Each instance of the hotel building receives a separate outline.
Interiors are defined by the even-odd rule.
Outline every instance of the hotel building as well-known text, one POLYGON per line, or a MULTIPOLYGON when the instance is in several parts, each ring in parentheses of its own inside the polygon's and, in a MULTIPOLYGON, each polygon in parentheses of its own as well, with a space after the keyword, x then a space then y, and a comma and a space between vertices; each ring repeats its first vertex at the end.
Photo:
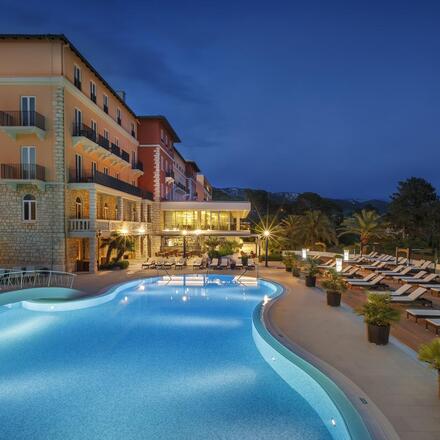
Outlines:
POLYGON ((129 258, 145 258, 169 247, 169 236, 177 237, 183 229, 201 234, 246 235, 250 232, 240 230, 240 219, 246 216, 250 208, 249 203, 231 204, 211 202, 211 187, 195 163, 186 161, 173 145, 181 141, 164 116, 137 116, 125 101, 125 94, 114 90, 64 35, 0 35, 0 58, 8 61, 0 65, 0 267, 41 266, 70 271, 95 271, 107 252, 102 241, 114 231, 134 238, 135 248, 129 258))

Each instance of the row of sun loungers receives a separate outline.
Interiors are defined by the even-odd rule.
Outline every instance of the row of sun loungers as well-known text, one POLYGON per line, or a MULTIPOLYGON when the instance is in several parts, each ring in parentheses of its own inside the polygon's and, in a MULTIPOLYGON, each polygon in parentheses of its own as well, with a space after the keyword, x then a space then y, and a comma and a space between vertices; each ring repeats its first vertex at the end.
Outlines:
MULTIPOLYGON (((200 269, 204 267, 208 267, 211 269, 228 269, 233 267, 237 269, 242 269, 244 266, 241 258, 233 259, 224 257, 222 258, 213 258, 209 263, 205 263, 202 258, 198 257, 192 258, 187 261, 183 258, 156 258, 152 257, 142 264, 142 268, 149 269, 173 269, 173 265, 175 269, 183 269, 184 266, 191 267, 194 269, 200 269)), ((248 259, 246 266, 247 269, 255 269, 255 264, 253 259, 248 259)))

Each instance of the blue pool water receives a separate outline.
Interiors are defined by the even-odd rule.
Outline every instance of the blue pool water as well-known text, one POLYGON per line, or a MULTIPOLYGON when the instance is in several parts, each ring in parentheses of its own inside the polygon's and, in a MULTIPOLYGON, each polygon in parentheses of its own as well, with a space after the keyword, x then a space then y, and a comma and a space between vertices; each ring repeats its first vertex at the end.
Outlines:
POLYGON ((263 282, 257 287, 246 287, 230 283, 232 278, 213 276, 207 287, 165 286, 146 280, 142 291, 139 280, 107 297, 108 301, 91 307, 82 308, 46 303, 31 303, 15 305, 10 308, 0 307, 0 439, 63 439, 168 439, 172 440, 247 439, 291 439, 311 440, 332 438, 329 428, 305 399, 291 388, 269 365, 260 354, 252 338, 252 312, 263 297, 274 293, 273 286, 263 282))

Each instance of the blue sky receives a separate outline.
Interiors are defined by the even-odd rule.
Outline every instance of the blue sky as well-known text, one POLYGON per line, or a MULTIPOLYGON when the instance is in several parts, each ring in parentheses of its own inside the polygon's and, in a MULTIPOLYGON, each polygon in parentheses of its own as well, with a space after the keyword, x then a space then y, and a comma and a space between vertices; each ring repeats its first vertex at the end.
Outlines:
POLYGON ((386 198, 395 190, 398 180, 413 176, 424 177, 440 189, 440 25, 440 1, 271 1, 118 1, 96 2, 79 0, 67 3, 49 0, 20 2, 1 0, 0 28, 2 33, 64 33, 114 87, 126 91, 128 104, 139 114, 163 114, 167 116, 183 141, 180 149, 187 158, 196 160, 215 186, 241 186, 280 191, 315 191, 327 197, 386 198))

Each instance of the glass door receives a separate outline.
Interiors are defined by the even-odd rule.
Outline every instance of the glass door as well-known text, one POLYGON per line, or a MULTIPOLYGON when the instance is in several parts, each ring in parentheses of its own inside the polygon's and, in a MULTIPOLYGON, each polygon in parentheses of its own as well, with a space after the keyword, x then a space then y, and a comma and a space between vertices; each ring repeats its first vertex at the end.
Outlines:
POLYGON ((26 126, 34 126, 35 124, 36 99, 35 96, 21 96, 21 125, 26 126))
POLYGON ((21 149, 21 179, 36 179, 36 148, 33 146, 23 146, 21 149))

